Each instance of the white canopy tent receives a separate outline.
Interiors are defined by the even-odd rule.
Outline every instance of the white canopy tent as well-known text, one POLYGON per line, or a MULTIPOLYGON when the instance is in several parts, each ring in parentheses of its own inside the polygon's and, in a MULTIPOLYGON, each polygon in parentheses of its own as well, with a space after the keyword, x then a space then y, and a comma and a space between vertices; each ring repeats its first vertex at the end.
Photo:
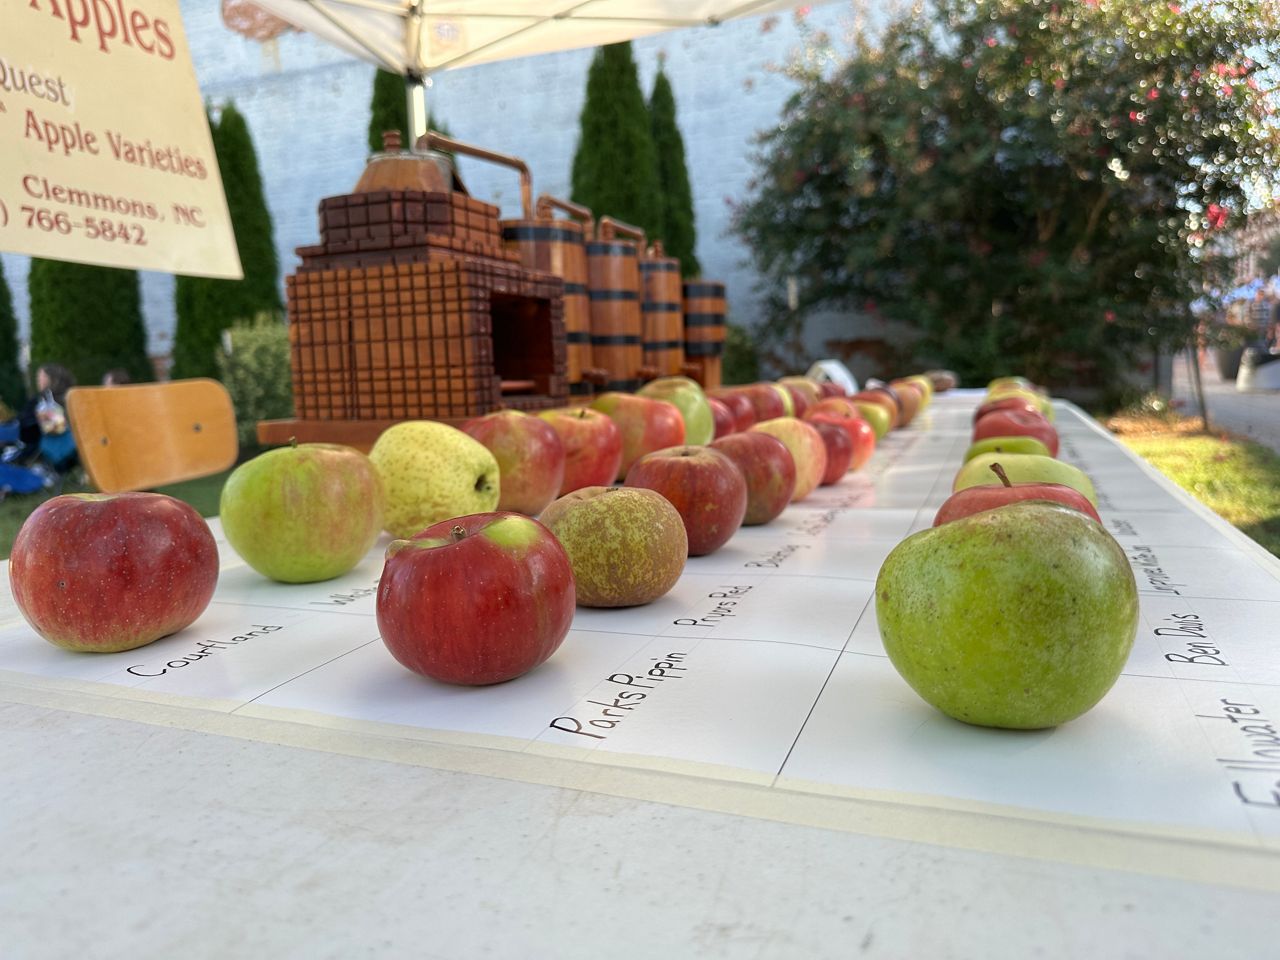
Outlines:
MULTIPOLYGON (((405 76, 409 85, 411 133, 415 140, 426 128, 425 85, 432 72, 555 51, 618 42, 684 27, 715 25, 728 20, 799 7, 797 0, 478 0, 252 0, 250 4, 300 30, 306 31, 360 58, 405 76)), ((249 0, 229 0, 223 7, 245 7, 249 0)))

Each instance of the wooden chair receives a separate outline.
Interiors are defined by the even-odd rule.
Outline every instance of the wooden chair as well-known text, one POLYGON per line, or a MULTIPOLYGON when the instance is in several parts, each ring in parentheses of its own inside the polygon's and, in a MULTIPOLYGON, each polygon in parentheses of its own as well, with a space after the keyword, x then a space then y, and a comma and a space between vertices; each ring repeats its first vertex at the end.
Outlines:
POLYGON ((239 454, 235 416, 229 394, 220 382, 209 379, 189 379, 164 383, 73 388, 67 392, 67 414, 79 452, 80 461, 95 486, 104 493, 141 490, 218 473, 233 466, 239 454))

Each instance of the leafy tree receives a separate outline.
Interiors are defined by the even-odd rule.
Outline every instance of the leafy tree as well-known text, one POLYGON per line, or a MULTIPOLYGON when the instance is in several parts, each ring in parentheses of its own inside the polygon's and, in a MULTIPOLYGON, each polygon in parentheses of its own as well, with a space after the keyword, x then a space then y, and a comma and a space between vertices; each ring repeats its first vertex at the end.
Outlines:
POLYGON ((4 276, 3 263, 0 261, 0 403, 15 409, 25 400, 26 392, 21 371, 18 364, 17 321, 12 302, 11 294, 4 276))
POLYGON ((249 320, 262 311, 273 312, 282 309, 278 286, 279 264, 273 238, 272 222, 265 200, 257 159, 248 125, 232 103, 225 106, 216 125, 211 122, 213 141, 244 275, 241 281, 179 276, 175 293, 176 325, 171 375, 175 378, 218 376, 216 354, 223 330, 239 319, 249 320))
POLYGON ((31 368, 53 361, 69 368, 79 384, 97 385, 106 371, 118 367, 126 369, 134 381, 146 381, 155 378, 147 353, 138 277, 135 271, 35 258, 31 261, 28 281, 31 315, 31 368))
POLYGON ((629 41, 598 48, 589 69, 584 107, 580 117, 580 138, 573 162, 571 199, 592 209, 596 216, 608 215, 643 228, 650 239, 666 239, 657 158, 648 115, 629 41))
MULTIPOLYGON (((371 113, 368 131, 368 143, 370 152, 380 152, 383 148, 382 135, 384 131, 399 130, 403 144, 410 145, 408 105, 405 77, 379 68, 375 73, 370 109, 371 113)), ((447 126, 437 121, 432 112, 428 110, 427 129, 450 136, 447 126)))
MULTIPOLYGON (((954 367, 969 383, 1016 371, 1050 385, 1106 385, 1158 342, 1184 343, 1194 323, 1189 305, 1217 280, 1215 258, 1203 255, 1210 235, 1243 215, 1249 196, 1268 192, 1280 154, 1270 95, 1260 89, 1280 46, 1276 9, 1268 0, 1169 3, 1149 0, 933 0, 890 20, 879 34, 860 33, 843 63, 823 73, 823 56, 809 56, 792 67, 799 85, 776 128, 763 136, 752 194, 737 211, 736 226, 773 291, 797 278, 802 306, 860 310, 879 319, 902 322, 918 336, 915 360, 954 367)), ((796 324, 778 297, 764 330, 773 338, 786 337, 796 324)))
POLYGON ((679 259, 683 275, 688 278, 700 275, 701 269, 696 256, 696 233, 693 203, 685 155, 684 142, 677 124, 675 98, 666 72, 660 65, 648 105, 653 142, 655 147, 663 209, 663 237, 666 253, 679 259))

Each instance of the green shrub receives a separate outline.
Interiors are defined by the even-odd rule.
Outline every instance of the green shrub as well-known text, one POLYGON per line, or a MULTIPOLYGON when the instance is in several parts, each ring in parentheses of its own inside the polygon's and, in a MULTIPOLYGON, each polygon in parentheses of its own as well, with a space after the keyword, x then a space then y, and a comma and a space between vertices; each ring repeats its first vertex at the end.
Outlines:
POLYGON ((282 305, 278 289, 279 265, 273 238, 272 221, 265 199, 256 155, 248 125, 232 103, 223 108, 217 124, 210 127, 244 275, 242 280, 178 277, 175 293, 176 324, 171 375, 175 378, 217 376, 216 355, 222 331, 241 318, 252 317, 260 311, 278 311, 282 305))
POLYGON ((660 68, 657 74, 648 107, 657 161, 663 209, 663 238, 666 255, 679 258, 683 277, 700 276, 701 268, 695 254, 696 242, 695 220, 683 139, 677 123, 675 99, 666 72, 660 68))
POLYGON ((97 385, 106 371, 118 367, 126 369, 135 383, 155 378, 147 353, 138 277, 136 271, 36 258, 31 261, 28 281, 31 315, 31 370, 51 361, 67 367, 80 385, 97 385))
POLYGON ((217 355, 218 374, 231 396, 236 413, 239 439, 242 449, 257 448, 256 425, 261 420, 290 418, 294 412, 287 327, 279 315, 261 313, 252 322, 235 324, 224 333, 222 346, 217 355))
POLYGON ((748 330, 736 324, 728 323, 726 327, 725 348, 722 367, 722 377, 724 385, 748 384, 760 380, 760 360, 758 347, 748 330))
POLYGON ((588 73, 585 101, 580 118, 580 137, 573 161, 571 199, 592 209, 597 217, 607 215, 642 228, 650 239, 665 238, 657 158, 648 115, 629 41, 597 48, 588 73))
POLYGON ((4 276, 3 265, 0 262, 0 405, 15 409, 21 405, 26 395, 26 391, 18 361, 17 324, 10 292, 4 276))

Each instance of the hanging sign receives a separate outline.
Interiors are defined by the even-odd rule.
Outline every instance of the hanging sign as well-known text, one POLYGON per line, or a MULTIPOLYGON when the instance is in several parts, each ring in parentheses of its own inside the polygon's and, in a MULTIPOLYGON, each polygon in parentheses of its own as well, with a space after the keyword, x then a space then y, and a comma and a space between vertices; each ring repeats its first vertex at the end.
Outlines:
POLYGON ((213 277, 240 278, 242 272, 206 118, 176 0, 0 0, 0 250, 54 259, 213 277))

